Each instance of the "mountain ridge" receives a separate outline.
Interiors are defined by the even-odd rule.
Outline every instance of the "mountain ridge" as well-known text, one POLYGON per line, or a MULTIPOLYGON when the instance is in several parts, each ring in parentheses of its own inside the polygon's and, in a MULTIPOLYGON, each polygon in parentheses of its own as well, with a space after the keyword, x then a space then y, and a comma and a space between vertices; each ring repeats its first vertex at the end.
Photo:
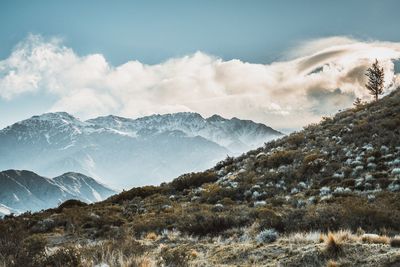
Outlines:
POLYGON ((11 169, 0 172, 0 181, 2 185, 0 189, 0 206, 4 208, 0 210, 0 214, 5 215, 12 213, 21 213, 27 211, 37 211, 57 206, 62 202, 71 199, 77 199, 87 203, 91 203, 104 200, 117 192, 104 185, 99 183, 92 178, 78 173, 66 173, 53 178, 49 178, 41 176, 31 171, 25 170, 16 170, 11 169))
POLYGON ((161 115, 153 115, 135 119, 125 118, 113 115, 104 116, 82 121, 65 112, 57 112, 38 115, 9 126, 0 131, 0 169, 12 168, 17 169, 28 169, 51 176, 70 171, 76 171, 96 178, 100 177, 109 184, 115 187, 126 187, 134 185, 156 184, 188 171, 197 171, 209 167, 228 154, 237 154, 282 134, 262 124, 258 124, 248 120, 241 120, 234 118, 230 120, 215 116, 205 119, 199 114, 186 112, 161 115))

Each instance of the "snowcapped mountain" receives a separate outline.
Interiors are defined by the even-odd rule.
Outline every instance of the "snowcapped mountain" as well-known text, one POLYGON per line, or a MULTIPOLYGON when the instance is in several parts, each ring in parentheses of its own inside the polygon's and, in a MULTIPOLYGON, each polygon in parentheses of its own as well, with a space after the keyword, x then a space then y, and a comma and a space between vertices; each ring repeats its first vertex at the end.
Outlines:
POLYGON ((282 134, 264 125, 245 120, 223 118, 217 115, 204 119, 200 114, 187 112, 162 115, 154 115, 136 119, 130 119, 110 115, 85 121, 81 121, 65 112, 57 112, 35 116, 7 127, 0 131, 0 169, 27 169, 50 176, 70 171, 83 173, 96 178, 102 177, 104 182, 115 187, 124 188, 147 184, 156 184, 170 179, 182 173, 201 170, 210 167, 215 163, 228 155, 238 154, 261 145, 266 142, 282 134))
POLYGON ((28 210, 33 211, 55 207, 64 201, 70 199, 78 199, 85 202, 90 203, 103 200, 117 192, 99 183, 92 178, 78 173, 66 173, 52 179, 41 176, 33 172, 24 170, 8 170, 0 172, 0 216, 12 213, 20 213, 28 210))
POLYGON ((145 133, 149 130, 154 133, 160 133, 168 131, 180 131, 191 137, 200 136, 227 148, 232 152, 237 153, 242 153, 250 149, 255 148, 261 145, 265 142, 283 134, 265 125, 248 120, 241 120, 236 118, 226 119, 218 115, 214 115, 208 118, 204 118, 198 113, 183 112, 171 114, 146 116, 135 120, 114 116, 113 115, 91 119, 86 122, 109 129, 113 129, 119 133, 134 136, 145 133))

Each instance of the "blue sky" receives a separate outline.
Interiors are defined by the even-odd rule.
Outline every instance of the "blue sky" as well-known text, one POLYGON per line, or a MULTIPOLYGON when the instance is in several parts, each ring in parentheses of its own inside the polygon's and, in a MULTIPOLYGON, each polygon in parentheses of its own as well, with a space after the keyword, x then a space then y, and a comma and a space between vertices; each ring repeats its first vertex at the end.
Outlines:
POLYGON ((3 0, 0 4, 0 50, 0 57, 4 58, 9 54, 13 46, 30 33, 40 34, 46 36, 59 36, 65 39, 66 44, 74 49, 78 54, 101 53, 113 64, 120 64, 134 58, 148 64, 158 63, 171 57, 176 57, 199 51, 219 56, 226 60, 235 58, 254 63, 267 63, 281 57, 283 52, 294 46, 301 40, 339 35, 349 35, 357 38, 398 41, 400 37, 400 32, 394 29, 400 24, 398 13, 400 9, 400 2, 395 0, 357 0, 328 1, 314 0, 296 1, 292 0, 268 1, 225 1, 221 0, 201 1, 107 1, 101 0, 75 1, 54 1, 50 0, 26 1, 15 0, 11 1, 3 0))
MULTIPOLYGON (((135 117, 152 113, 161 113, 179 111, 195 111, 207 116, 213 113, 257 120, 279 128, 291 128, 280 123, 284 117, 287 125, 298 114, 305 117, 296 127, 315 121, 323 114, 332 114, 336 109, 348 106, 354 96, 363 96, 362 91, 332 79, 332 66, 343 63, 349 73, 354 69, 367 66, 368 51, 351 62, 335 57, 323 62, 330 72, 321 74, 319 83, 303 89, 304 103, 280 99, 289 94, 291 89, 286 86, 274 91, 269 86, 279 80, 276 76, 267 76, 272 72, 286 73, 282 68, 292 68, 295 62, 286 63, 298 57, 305 57, 325 49, 350 48, 345 55, 354 59, 354 47, 371 49, 371 57, 382 57, 388 70, 392 69, 391 61, 398 60, 397 56, 400 33, 397 28, 400 24, 400 1, 392 0, 370 1, 323 1, 319 0, 289 1, 222 1, 93 1, 12 1, 2 0, 0 4, 0 104, 0 128, 18 120, 40 113, 63 109, 83 118, 112 113, 119 115, 135 117), (51 63, 46 61, 46 69, 31 56, 42 48, 54 56, 51 63), (376 52, 381 45, 391 50, 381 54, 376 52), (226 80, 213 80, 216 75, 223 73, 226 80), (328 110, 320 111, 320 102, 327 103, 328 110), (18 66, 15 59, 18 51, 24 53, 25 57, 18 56, 18 66), (135 78, 128 82, 123 79, 124 74, 135 78), (139 72, 135 62, 148 72, 139 72), (318 102, 316 95, 328 98, 318 102), (233 102, 238 104, 236 108, 228 107, 233 102), (259 103, 254 98, 262 99, 266 104, 259 103), (194 70, 190 73, 178 66, 194 70), (55 61, 57 57, 63 58, 62 63, 55 61), (316 89, 329 91, 317 94, 316 89), (62 76, 61 72, 68 72, 68 77, 62 76), (108 79, 100 81, 101 74, 108 79), (164 61, 175 59, 173 64, 164 61), (293 107, 302 106, 303 111, 293 107), (307 108, 310 116, 303 112, 307 108), (88 98, 88 104, 81 98, 88 98), (73 84, 70 80, 80 81, 73 84), (124 101, 129 95, 130 101, 124 101), (83 111, 84 107, 91 112, 83 111)), ((335 69, 340 81, 345 73, 340 73, 335 69)), ((307 75, 297 72, 293 75, 307 75)))

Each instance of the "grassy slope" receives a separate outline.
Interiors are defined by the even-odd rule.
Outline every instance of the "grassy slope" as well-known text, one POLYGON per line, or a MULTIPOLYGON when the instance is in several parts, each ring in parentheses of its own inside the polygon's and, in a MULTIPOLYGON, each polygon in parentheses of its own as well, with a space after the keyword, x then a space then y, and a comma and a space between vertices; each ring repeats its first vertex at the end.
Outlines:
POLYGON ((365 260, 371 251, 380 255, 391 254, 383 259, 397 262, 398 251, 385 244, 368 245, 360 241, 346 242, 344 255, 326 255, 317 240, 294 245, 289 249, 284 237, 271 245, 260 245, 255 241, 258 233, 264 229, 275 228, 281 236, 288 236, 292 233, 307 231, 321 231, 349 229, 354 232, 360 228, 368 232, 393 236, 400 232, 400 203, 400 184, 398 171, 400 167, 400 90, 396 91, 377 102, 338 113, 334 118, 325 118, 319 125, 310 125, 300 132, 292 134, 236 158, 228 158, 213 168, 201 173, 183 175, 168 184, 133 189, 112 197, 104 202, 88 205, 70 202, 59 208, 0 221, 0 253, 11 258, 28 254, 26 246, 18 246, 15 242, 35 237, 46 237, 47 246, 64 246, 90 240, 121 240, 109 246, 117 250, 120 244, 125 244, 128 236, 131 244, 140 243, 139 247, 148 253, 154 262, 164 252, 164 264, 170 254, 175 258, 193 262, 209 261, 218 264, 232 264, 253 261, 258 264, 279 262, 288 266, 296 266, 296 261, 308 260, 302 263, 317 267, 331 258, 343 258, 342 265, 361 256, 365 260), (155 233, 156 238, 143 238, 149 233, 155 233), (196 236, 195 242, 186 234, 196 236), (178 236, 173 238, 165 230, 178 236))

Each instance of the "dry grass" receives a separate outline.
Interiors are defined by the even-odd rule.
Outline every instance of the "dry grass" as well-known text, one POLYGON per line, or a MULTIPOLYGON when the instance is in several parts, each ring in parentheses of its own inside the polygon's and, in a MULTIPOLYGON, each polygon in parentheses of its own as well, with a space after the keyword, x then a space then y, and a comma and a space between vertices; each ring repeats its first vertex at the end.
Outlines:
POLYGON ((363 243, 378 244, 390 244, 390 239, 389 237, 384 235, 382 236, 377 235, 373 234, 365 234, 361 236, 361 240, 363 243))
POLYGON ((289 243, 293 243, 297 244, 304 243, 317 243, 315 242, 321 243, 324 241, 322 240, 321 242, 321 233, 316 231, 312 231, 310 232, 301 232, 289 234, 289 235, 280 239, 283 241, 285 241, 289 243))
POLYGON ((329 255, 333 256, 337 256, 342 250, 342 243, 336 235, 335 237, 335 234, 331 232, 329 232, 325 240, 325 252, 329 255))
POLYGON ((158 237, 158 236, 157 234, 153 232, 148 232, 145 238, 145 239, 153 241, 156 241, 158 237))
POLYGON ((337 262, 333 260, 329 260, 327 263, 327 267, 339 267, 340 266, 337 262))

